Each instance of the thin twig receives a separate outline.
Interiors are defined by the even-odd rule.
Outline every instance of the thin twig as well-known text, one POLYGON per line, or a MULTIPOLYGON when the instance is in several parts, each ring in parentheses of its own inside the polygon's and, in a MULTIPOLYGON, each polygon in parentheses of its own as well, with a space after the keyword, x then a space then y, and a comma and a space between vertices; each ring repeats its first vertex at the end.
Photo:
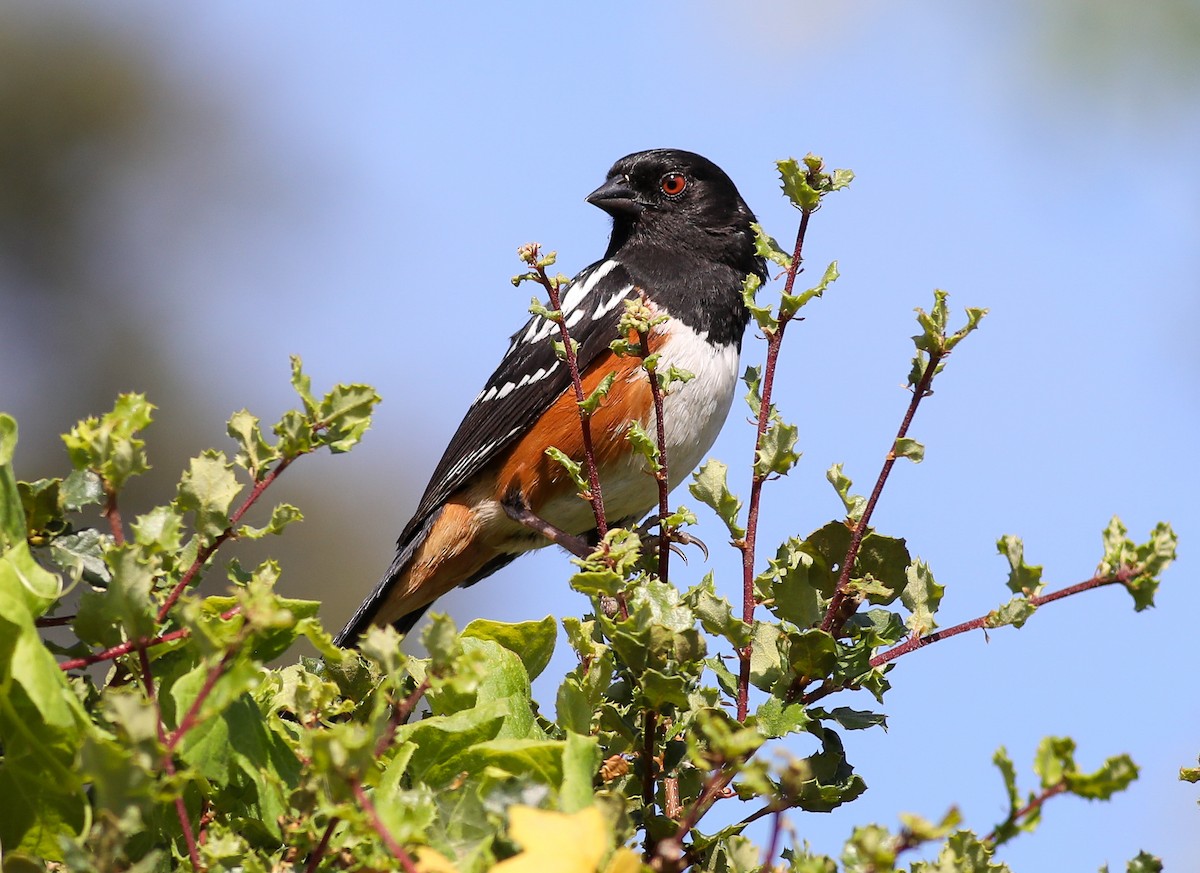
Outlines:
POLYGON ((669 501, 669 471, 665 430, 664 407, 664 395, 657 376, 656 366, 645 362, 649 355, 649 333, 644 331, 639 333, 639 342, 649 382, 656 423, 657 462, 658 466, 654 473, 658 494, 659 530, 660 535, 658 576, 662 580, 667 581, 669 570, 669 557, 671 550, 671 533, 666 520, 670 514, 669 501))
POLYGON ((894 450, 897 442, 906 436, 920 403, 929 393, 931 383, 944 354, 939 352, 929 353, 925 370, 915 388, 900 427, 893 441, 862 515, 854 527, 835 591, 821 625, 821 629, 836 636, 853 612, 854 604, 846 604, 846 591, 859 549, 868 529, 870 520, 891 471, 898 457, 894 450))
MULTIPOLYGON (((919 637, 913 637, 871 658, 868 664, 874 669, 927 646, 972 630, 987 629, 989 613, 944 629, 932 632, 919 637)), ((1104 576, 1095 576, 1089 579, 1043 595, 1032 595, 1027 598, 1033 606, 1038 607, 1084 592, 1109 585, 1120 584, 1124 585, 1141 575, 1141 568, 1133 565, 1125 565, 1115 573, 1104 576)), ((831 684, 827 680, 811 692, 804 694, 799 701, 807 705, 838 691, 843 690, 848 686, 831 684)))
MULTIPOLYGON (((775 329, 767 333, 767 351, 764 365, 757 425, 753 471, 747 512, 746 533, 736 544, 742 553, 743 589, 742 619, 748 625, 753 625, 757 601, 754 584, 756 565, 756 543, 762 488, 768 474, 757 470, 758 453, 769 427, 772 394, 780 347, 786 327, 793 315, 781 311, 775 329)), ((743 723, 747 717, 753 643, 749 643, 739 653, 739 670, 737 704, 737 720, 743 723)), ((783 295, 791 293, 803 259, 802 252, 809 221, 813 210, 803 210, 798 230, 791 264, 787 273, 783 295)), ((814 174, 810 170, 809 179, 811 184, 814 174)))
MULTIPOLYGON (((189 628, 181 628, 158 636, 136 640, 130 640, 94 654, 62 662, 58 665, 64 672, 85 667, 106 661, 110 661, 128 654, 137 649, 150 648, 163 643, 170 642, 188 637, 191 632, 189 628)), ((221 620, 228 620, 240 612, 241 606, 236 606, 220 615, 221 620)))
MULTIPOLYGON (((166 730, 161 710, 154 687, 151 664, 145 645, 137 649, 141 669, 140 676, 148 698, 155 712, 157 733, 160 744, 164 746, 163 767, 169 777, 174 778, 176 774, 173 758, 173 752, 167 741, 166 730)), ((174 804, 193 868, 198 873, 203 869, 200 862, 197 844, 184 801, 183 791, 175 792, 174 804)))
POLYGON ((1022 819, 1038 811, 1047 800, 1067 791, 1068 786, 1065 780, 1045 789, 1031 799, 1029 803, 1017 810, 1011 812, 1004 822, 983 838, 983 842, 995 842, 999 831, 1015 825, 1022 819))
MULTIPOLYGON (((582 382, 574 347, 566 325, 566 318, 562 317, 560 296, 558 287, 546 274, 545 267, 538 264, 538 247, 534 244, 530 262, 535 270, 539 282, 546 290, 553 310, 561 315, 556 321, 564 348, 564 358, 570 375, 573 391, 577 404, 582 404, 586 398, 583 391, 582 382)), ((581 405, 579 411, 588 481, 589 498, 600 538, 605 536, 608 529, 590 425, 590 417, 581 405)))
POLYGON ((388 749, 399 727, 406 723, 422 697, 430 689, 430 679, 427 675, 403 701, 393 706, 389 724, 377 742, 374 751, 376 757, 380 756, 388 749))
POLYGON ((210 543, 200 548, 195 559, 172 590, 158 611, 157 620, 162 622, 183 592, 191 584, 199 571, 220 546, 234 535, 242 517, 254 504, 262 494, 287 468, 299 455, 289 458, 285 458, 261 480, 256 483, 246 498, 230 517, 229 523, 225 530, 210 543))
POLYGON ((339 818, 333 815, 330 819, 323 833, 320 841, 313 851, 309 855, 305 869, 305 873, 315 873, 319 864, 327 850, 329 842, 336 827, 339 822, 339 818))
POLYGON ((103 489, 106 496, 106 502, 101 514, 108 520, 111 534, 115 544, 119 546, 125 542, 125 538, 122 520, 118 505, 118 492, 106 478, 103 482, 103 489))
POLYGON ((360 781, 354 779, 351 784, 355 796, 363 810, 365 811, 372 826, 392 855, 396 858, 407 873, 418 873, 416 862, 408 852, 399 844, 388 830, 379 815, 377 810, 364 789, 360 781))
MULTIPOLYGON (((986 628, 989 615, 983 615, 971 620, 919 637, 911 638, 874 657, 870 660, 871 667, 878 667, 910 652, 928 645, 972 630, 986 628)), ((1030 604, 1036 607, 1093 589, 1115 584, 1125 584, 1140 575, 1140 568, 1128 565, 1119 569, 1116 573, 1104 576, 1095 576, 1087 580, 1045 595, 1034 595, 1028 597, 1030 604)))
POLYGON ((781 809, 774 809, 774 818, 770 837, 767 849, 763 860, 762 869, 764 872, 772 869, 772 863, 778 853, 779 842, 782 830, 783 822, 781 809))
MULTIPOLYGON (((641 752, 642 770, 642 791, 644 818, 648 818, 653 812, 655 797, 655 741, 657 730, 657 711, 648 709, 643 712, 644 726, 643 747, 641 752)), ((650 851, 649 844, 646 851, 650 851)), ((649 832, 646 837, 649 841, 649 832)))

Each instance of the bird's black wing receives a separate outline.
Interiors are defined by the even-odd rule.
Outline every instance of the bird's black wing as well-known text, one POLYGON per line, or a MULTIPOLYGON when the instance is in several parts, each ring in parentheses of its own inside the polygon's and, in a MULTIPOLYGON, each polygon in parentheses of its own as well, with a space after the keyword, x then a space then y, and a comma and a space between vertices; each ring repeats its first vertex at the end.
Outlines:
MULTIPOLYGON (((570 385, 567 364, 557 358, 551 341, 560 337, 558 325, 540 316, 533 316, 513 337, 502 360, 468 410, 436 468, 413 517, 398 540, 402 548, 449 496, 529 429, 570 385)), ((577 359, 581 373, 616 340, 619 321, 625 310, 621 302, 634 293, 634 283, 627 269, 614 258, 595 263, 580 272, 562 292, 560 301, 569 335, 578 346, 577 359)))

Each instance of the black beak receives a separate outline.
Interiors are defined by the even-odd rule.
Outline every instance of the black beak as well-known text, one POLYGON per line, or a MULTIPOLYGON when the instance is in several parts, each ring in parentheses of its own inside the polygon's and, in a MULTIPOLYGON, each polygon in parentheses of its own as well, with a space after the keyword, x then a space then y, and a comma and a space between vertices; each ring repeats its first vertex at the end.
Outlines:
POLYGON ((642 211, 643 207, 637 200, 637 195, 629 186, 626 177, 616 177, 610 179, 586 197, 586 201, 605 211, 614 217, 635 217, 642 211))

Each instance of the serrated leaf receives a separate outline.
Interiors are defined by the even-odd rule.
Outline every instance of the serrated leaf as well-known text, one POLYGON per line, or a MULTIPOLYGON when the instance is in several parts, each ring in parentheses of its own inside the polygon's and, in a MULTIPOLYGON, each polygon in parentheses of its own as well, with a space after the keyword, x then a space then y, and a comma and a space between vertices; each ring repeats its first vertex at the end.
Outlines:
POLYGON ((837 665, 837 645, 832 635, 825 631, 814 628, 787 635, 789 665, 794 673, 811 681, 824 678, 831 674, 837 665))
POLYGON ((906 624, 914 635, 924 635, 938 626, 934 618, 944 592, 944 587, 936 583, 927 563, 917 559, 906 570, 907 582, 900 597, 904 605, 911 613, 906 620, 906 624))
POLYGON ((781 248, 776 240, 767 234, 761 224, 755 222, 750 225, 754 235, 755 252, 758 256, 768 260, 787 270, 792 266, 792 256, 781 248))
POLYGON ((725 524, 732 538, 736 540, 745 537, 745 530, 738 522, 738 516, 742 503, 729 489, 727 482, 728 466, 720 461, 709 459, 692 475, 693 481, 689 486, 689 490, 694 497, 711 508, 725 524))
POLYGON ((149 469, 144 441, 134 436, 150 424, 155 406, 147 401, 143 394, 120 394, 112 411, 99 418, 92 417, 79 422, 63 439, 73 464, 79 470, 91 470, 99 474, 113 490, 120 490, 128 479, 149 469))
POLYGON ((812 720, 802 704, 798 703, 786 703, 779 697, 773 696, 767 698, 755 712, 755 725, 765 738, 780 738, 803 730, 812 720))
POLYGON ((896 439, 893 448, 893 453, 897 458, 902 457, 907 458, 915 463, 919 463, 924 460, 925 448, 920 442, 906 437, 896 439))
POLYGON ((601 403, 607 396, 616 378, 616 372, 612 371, 605 375, 588 396, 577 404, 581 411, 588 416, 592 415, 599 407, 601 403))
POLYGON ((658 460, 659 451, 656 439, 639 423, 633 420, 626 431, 626 438, 630 443, 635 452, 645 458, 651 471, 656 472, 662 468, 658 460))
POLYGON ((1069 792, 1083 798, 1105 800, 1109 799, 1115 794, 1124 790, 1139 777, 1139 769, 1128 755, 1120 755, 1107 759, 1099 769, 1089 774, 1082 774, 1073 772, 1067 773, 1065 777, 1069 792))
POLYGON ((360 384, 337 384, 323 398, 316 413, 316 426, 321 432, 321 442, 336 454, 348 451, 360 442, 366 430, 370 428, 372 412, 381 399, 371 386, 360 384))
POLYGON ((198 457, 192 459, 188 470, 183 474, 178 487, 177 505, 181 511, 195 513, 194 527, 201 536, 211 540, 221 535, 228 526, 230 506, 242 487, 238 482, 224 453, 212 450, 207 450, 198 457))
POLYGON ((228 422, 227 431, 230 437, 238 442, 239 450, 234 459, 236 463, 249 471, 257 482, 264 475, 268 466, 280 458, 277 449, 268 444, 262 434, 259 419, 244 409, 233 414, 228 422))
POLYGON ((798 294, 781 294, 780 315, 788 317, 794 316, 797 311, 812 300, 821 297, 831 284, 840 277, 836 261, 829 264, 824 273, 822 278, 818 284, 798 294))
POLYGON ((997 628, 1010 625, 1019 629, 1037 610, 1037 606, 1022 594, 1012 598, 1004 604, 988 613, 985 619, 985 628, 997 628))
POLYGON ((552 446, 545 449, 545 454, 563 468, 571 479, 578 491, 584 492, 588 491, 588 483, 581 464, 573 460, 558 448, 552 446))
POLYGON ((756 451, 755 474, 760 477, 771 475, 786 475, 799 459, 801 455, 794 450, 798 440, 798 427, 775 418, 768 425, 767 429, 760 438, 756 451))
POLYGON ((1008 560, 1010 571, 1007 586, 1016 595, 1038 595, 1043 588, 1042 577, 1043 568, 1039 565, 1035 566, 1027 565, 1024 560, 1024 543, 1019 537, 1012 535, 1004 535, 997 542, 997 550, 1008 560))
POLYGON ((744 279, 742 292, 744 304, 759 328, 765 335, 769 335, 778 329, 778 321, 771 306, 762 306, 757 301, 757 293, 762 284, 760 277, 752 272, 744 279))
POLYGON ((843 463, 838 463, 831 466, 826 473, 826 478, 834 488, 842 502, 850 521, 856 523, 861 519, 868 501, 864 496, 851 494, 852 480, 843 473, 843 463))
POLYGON ((299 509, 291 504, 281 503, 273 507, 270 519, 266 525, 256 528, 249 525, 243 525, 238 529, 237 536, 249 539, 259 539, 268 535, 280 535, 289 524, 303 520, 303 516, 299 509))

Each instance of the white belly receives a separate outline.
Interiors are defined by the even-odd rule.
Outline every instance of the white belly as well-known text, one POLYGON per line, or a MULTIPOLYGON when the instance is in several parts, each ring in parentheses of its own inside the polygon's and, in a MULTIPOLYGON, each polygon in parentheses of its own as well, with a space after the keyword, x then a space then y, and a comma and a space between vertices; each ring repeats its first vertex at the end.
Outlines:
MULTIPOLYGON (((733 345, 714 347, 703 332, 699 334, 678 320, 671 324, 669 339, 660 349, 659 370, 665 372, 670 365, 693 374, 693 378, 685 383, 676 383, 663 400, 669 485, 674 488, 696 468, 713 444, 728 415, 738 380, 739 352, 733 345)), ((658 494, 656 479, 647 471, 645 459, 638 455, 628 455, 624 465, 607 465, 600 472, 606 515, 611 524, 623 519, 641 517, 657 506, 658 494)), ((596 526, 589 504, 574 494, 548 502, 541 512, 545 519, 570 533, 582 533, 596 526)), ((646 421, 639 422, 653 438, 656 434, 656 420, 652 409, 646 421)))

